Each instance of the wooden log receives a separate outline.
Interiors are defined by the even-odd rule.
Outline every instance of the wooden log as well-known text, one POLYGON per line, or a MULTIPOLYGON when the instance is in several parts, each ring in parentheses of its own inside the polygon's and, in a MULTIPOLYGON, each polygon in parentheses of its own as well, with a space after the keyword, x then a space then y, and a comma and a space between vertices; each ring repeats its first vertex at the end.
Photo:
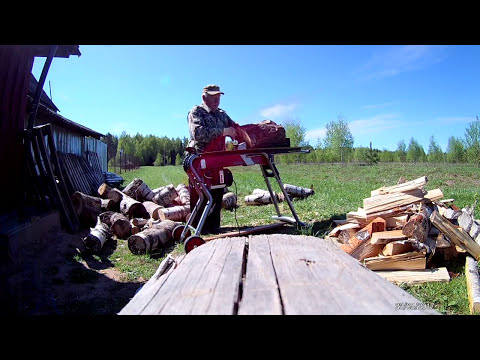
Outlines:
POLYGON ((480 313, 480 280, 477 261, 470 256, 466 256, 465 271, 467 286, 470 313, 473 314, 480 313))
POLYGON ((385 231, 385 220, 381 218, 376 218, 359 231, 350 239, 347 244, 340 245, 340 248, 357 259, 362 259, 366 258, 370 254, 379 254, 384 245, 380 245, 370 244, 370 240, 371 236, 374 232, 385 231))
POLYGON ((105 199, 101 198, 101 207, 103 211, 112 211, 115 207, 115 202, 111 199, 105 199))
POLYGON ((480 258, 480 245, 475 242, 467 233, 461 231, 457 228, 447 219, 442 216, 435 209, 430 216, 430 220, 433 224, 436 227, 451 241, 456 245, 463 249, 469 253, 478 261, 480 258))
POLYGON ((164 248, 167 243, 173 241, 173 229, 181 223, 168 220, 165 220, 153 226, 133 235, 128 238, 128 246, 130 251, 134 254, 147 254, 164 248))
POLYGON ((426 268, 426 261, 425 252, 419 252, 415 251, 396 255, 388 256, 381 256, 366 258, 363 261, 364 265, 371 270, 422 270, 426 268))
POLYGON ((462 212, 457 219, 458 223, 458 225, 462 227, 467 233, 469 232, 472 226, 474 220, 472 216, 469 212, 462 209, 462 212))
POLYGON ((378 275, 382 277, 392 283, 398 285, 405 284, 409 285, 413 285, 425 283, 430 282, 450 282, 450 276, 446 267, 441 267, 439 268, 433 268, 421 270, 405 270, 383 271, 373 271, 378 275))
POLYGON ((190 205, 190 194, 187 185, 181 183, 174 189, 177 191, 178 197, 177 195, 178 201, 178 203, 181 205, 190 205))
POLYGON ((412 242, 408 240, 396 240, 398 241, 393 241, 388 243, 384 246, 382 250, 382 254, 385 256, 390 256, 399 254, 404 253, 411 252, 415 250, 412 242))
POLYGON ((99 214, 100 221, 105 224, 110 228, 111 224, 110 217, 116 212, 110 211, 106 211, 99 214))
POLYGON ((150 216, 150 218, 157 220, 161 217, 159 217, 159 211, 164 207, 152 201, 144 201, 143 204, 146 210, 150 216))
POLYGON ((222 198, 222 208, 226 210, 232 211, 237 208, 238 208, 237 201, 237 197, 235 193, 231 192, 228 192, 224 194, 222 198))
POLYGON ((101 198, 106 199, 108 195, 108 194, 112 189, 108 184, 104 183, 102 183, 98 188, 97 192, 101 198))
POLYGON ((173 184, 169 184, 163 188, 156 194, 155 194, 151 200, 159 205, 166 207, 170 206, 171 204, 178 195, 178 194, 173 184))
POLYGON ((149 219, 139 218, 133 218, 131 219, 131 223, 133 226, 137 226, 141 228, 145 226, 147 224, 148 220, 149 219))
POLYGON ((402 234, 403 234, 409 238, 414 238, 418 241, 423 243, 427 238, 430 231, 430 222, 428 218, 428 214, 423 211, 418 212, 420 213, 414 215, 409 219, 405 225, 402 230, 402 234))
POLYGON ((469 233, 469 234, 475 242, 479 243, 480 242, 476 239, 480 237, 480 221, 478 220, 473 220, 469 233))
POLYGON ((102 202, 100 198, 91 196, 78 191, 76 191, 72 196, 72 203, 76 213, 81 223, 88 226, 93 227, 96 225, 98 215, 104 211, 102 208, 102 202))
POLYGON ((128 218, 124 215, 120 213, 113 213, 111 216, 110 221, 111 225, 110 228, 114 235, 119 239, 127 239, 129 235, 130 237, 131 231, 131 224, 128 218))
POLYGON ((98 220, 94 228, 90 228, 90 233, 86 237, 82 239, 86 249, 93 252, 99 252, 102 248, 104 244, 107 240, 111 238, 112 233, 108 226, 101 221, 98 216, 98 220))
POLYGON ((257 148, 280 147, 290 147, 290 139, 286 137, 286 133, 284 127, 270 120, 264 120, 255 124, 247 124, 240 127, 242 134, 236 139, 239 143, 246 142, 249 146, 249 148, 257 148))
MULTIPOLYGON (((271 204, 273 203, 270 194, 268 190, 255 189, 253 193, 250 195, 245 196, 244 201, 246 205, 266 205, 271 204)), ((278 202, 282 202, 284 201, 284 197, 283 193, 281 193, 277 194, 277 193, 273 191, 273 195, 276 196, 278 202)))
POLYGON ((396 185, 391 186, 387 187, 382 187, 371 191, 371 196, 381 195, 408 191, 416 189, 422 189, 427 183, 429 179, 425 176, 424 176, 417 179, 406 182, 402 182, 396 185))
POLYGON ((168 220, 180 222, 186 222, 186 218, 189 213, 190 215, 190 205, 179 205, 175 206, 169 207, 159 209, 158 213, 159 217, 159 219, 163 221, 168 220))
POLYGON ((307 188, 293 185, 289 184, 283 184, 283 186, 288 195, 295 198, 300 198, 302 199, 312 195, 314 195, 315 192, 314 192, 313 188, 307 188))
POLYGON ((134 217, 139 217, 148 219, 150 216, 142 203, 130 197, 125 194, 122 199, 120 203, 120 211, 126 216, 131 218, 134 217))
POLYGON ((130 182, 122 191, 123 193, 136 200, 141 202, 146 201, 151 201, 155 194, 152 191, 142 179, 136 178, 130 182))

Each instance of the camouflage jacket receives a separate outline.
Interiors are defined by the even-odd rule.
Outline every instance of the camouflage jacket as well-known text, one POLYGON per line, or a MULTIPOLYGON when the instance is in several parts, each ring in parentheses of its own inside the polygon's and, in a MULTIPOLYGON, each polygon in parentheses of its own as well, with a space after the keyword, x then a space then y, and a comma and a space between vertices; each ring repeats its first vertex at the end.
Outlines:
POLYGON ((218 108, 216 111, 212 112, 204 102, 201 105, 195 106, 190 110, 187 116, 187 120, 189 125, 189 130, 190 140, 188 146, 190 147, 194 147, 197 153, 201 153, 207 151, 223 150, 224 146, 223 129, 227 127, 236 127, 239 125, 233 121, 224 110, 218 108))

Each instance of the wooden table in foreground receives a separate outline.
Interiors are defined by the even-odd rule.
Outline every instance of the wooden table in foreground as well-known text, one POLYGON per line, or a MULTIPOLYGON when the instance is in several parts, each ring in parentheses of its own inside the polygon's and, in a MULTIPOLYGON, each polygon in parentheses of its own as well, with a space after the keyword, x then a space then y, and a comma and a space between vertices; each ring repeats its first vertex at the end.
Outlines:
POLYGON ((189 314, 221 314, 225 315, 244 314, 298 315, 305 314, 439 314, 402 289, 362 266, 359 262, 328 241, 312 236, 274 234, 216 239, 194 249, 189 254, 180 256, 167 272, 160 274, 160 268, 121 311, 118 315, 189 314))

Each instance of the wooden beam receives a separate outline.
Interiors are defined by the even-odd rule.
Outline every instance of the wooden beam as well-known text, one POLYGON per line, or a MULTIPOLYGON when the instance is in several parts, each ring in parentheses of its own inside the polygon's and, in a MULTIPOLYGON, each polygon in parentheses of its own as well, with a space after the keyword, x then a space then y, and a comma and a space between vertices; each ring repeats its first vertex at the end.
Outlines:
POLYGON ((477 261, 470 256, 466 255, 465 271, 469 302, 469 306, 471 314, 480 313, 480 283, 478 267, 477 261))
POLYGON ((450 276, 445 266, 440 268, 436 268, 421 270, 408 270, 386 271, 373 271, 378 275, 391 282, 397 285, 401 284, 405 284, 409 285, 418 284, 429 282, 450 282, 450 276))

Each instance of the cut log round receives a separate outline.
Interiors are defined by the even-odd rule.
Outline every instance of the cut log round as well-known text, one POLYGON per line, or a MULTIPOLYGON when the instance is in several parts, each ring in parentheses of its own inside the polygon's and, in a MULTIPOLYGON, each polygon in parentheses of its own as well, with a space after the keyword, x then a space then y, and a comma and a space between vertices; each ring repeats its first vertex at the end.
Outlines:
POLYGON ((117 238, 122 239, 127 239, 131 232, 131 224, 128 218, 124 215, 120 213, 113 213, 110 218, 111 226, 110 228, 114 235, 115 234, 117 238))
MULTIPOLYGON (((255 189, 253 194, 245 196, 244 200, 246 205, 265 205, 273 203, 269 192, 264 190, 259 189, 255 189)), ((284 195, 273 192, 274 196, 276 196, 278 202, 282 202, 284 199, 284 195)))
POLYGON ((153 198, 154 194, 147 184, 143 182, 144 181, 138 178, 133 179, 122 191, 123 193, 136 200, 141 202, 144 201, 149 201, 153 198))
POLYGON ((153 196, 152 201, 158 204, 159 205, 166 207, 170 206, 171 204, 178 195, 178 194, 173 184, 169 184, 153 196))
POLYGON ((120 204, 120 211, 126 216, 131 218, 133 217, 137 217, 144 218, 148 219, 150 216, 142 203, 126 195, 125 194, 120 204))
POLYGON ((102 197, 101 202, 101 207, 103 211, 110 211, 114 210, 115 206, 115 202, 111 199, 103 199, 102 197))
POLYGON ((168 220, 182 222, 186 222, 186 218, 189 213, 190 215, 190 205, 179 205, 175 206, 164 208, 159 209, 158 214, 159 215, 159 219, 163 222, 164 220, 168 220))
POLYGON ((102 202, 100 198, 91 196, 78 191, 76 191, 72 196, 72 203, 76 213, 81 223, 88 226, 93 227, 96 225, 98 215, 104 211, 102 208, 102 202))
POLYGON ((106 225, 110 228, 111 224, 110 220, 111 216, 116 212, 110 211, 106 211, 99 214, 100 221, 106 225))
POLYGON ((134 254, 138 255, 151 253, 157 250, 161 250, 165 245, 173 240, 173 230, 179 223, 172 221, 166 220, 136 234, 132 235, 128 238, 128 246, 130 251, 134 254))
POLYGON ((99 187, 97 191, 100 197, 104 199, 106 199, 108 194, 111 190, 112 189, 108 184, 104 183, 102 183, 99 187))
POLYGON ((144 201, 143 204, 146 210, 150 216, 150 218, 152 218, 156 220, 159 219, 159 211, 164 207, 152 201, 144 201))
POLYGON ((305 198, 309 196, 314 195, 314 190, 310 188, 307 188, 293 185, 289 184, 284 184, 283 186, 285 190, 290 197, 301 198, 305 198))
POLYGON ((90 233, 84 238, 83 237, 83 242, 86 249, 93 252, 99 252, 102 248, 105 242, 110 238, 112 234, 108 226, 102 222, 99 217, 97 223, 95 227, 90 229, 90 233))

